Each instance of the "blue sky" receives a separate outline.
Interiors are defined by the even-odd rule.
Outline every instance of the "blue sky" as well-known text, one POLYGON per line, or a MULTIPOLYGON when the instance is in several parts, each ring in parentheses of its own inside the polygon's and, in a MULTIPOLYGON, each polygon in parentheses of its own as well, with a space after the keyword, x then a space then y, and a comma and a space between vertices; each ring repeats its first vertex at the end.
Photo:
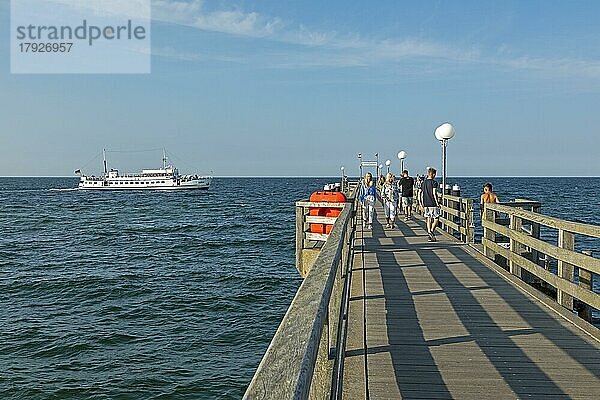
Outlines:
MULTIPOLYGON (((184 172, 213 170, 216 176, 312 176, 337 175, 342 164, 349 171, 357 170, 356 153, 378 154, 395 162, 398 150, 408 151, 406 166, 415 174, 428 165, 440 167, 440 147, 433 134, 435 127, 448 120, 456 126, 456 137, 448 144, 449 176, 600 176, 600 165, 596 141, 600 119, 600 27, 594 19, 600 12, 600 1, 382 1, 374 2, 336 1, 241 1, 153 0, 152 73, 147 75, 10 75, 9 28, 0 29, 0 175, 71 175, 74 169, 84 166, 84 172, 100 172, 100 162, 89 163, 104 147, 115 150, 142 150, 166 147, 184 172)), ((109 153, 112 166, 133 171, 160 163, 160 152, 109 153)), ((9 2, 0 1, 0 27, 10 26, 9 2)))

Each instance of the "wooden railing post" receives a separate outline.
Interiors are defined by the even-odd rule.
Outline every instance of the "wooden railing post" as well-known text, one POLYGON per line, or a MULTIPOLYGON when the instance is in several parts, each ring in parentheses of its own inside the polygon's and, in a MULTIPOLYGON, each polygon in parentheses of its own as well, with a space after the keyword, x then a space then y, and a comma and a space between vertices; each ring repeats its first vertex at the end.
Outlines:
MULTIPOLYGON (((484 205, 483 219, 490 222, 495 222, 496 215, 495 211, 488 208, 485 203, 484 205)), ((496 232, 488 228, 484 227, 483 237, 491 242, 495 242, 495 238, 496 232)), ((493 260, 495 257, 495 253, 488 247, 484 245, 484 252, 485 256, 493 260)))
MULTIPOLYGON (((511 214, 509 217, 510 221, 509 225, 510 229, 518 232, 522 232, 522 219, 516 216, 511 214)), ((509 267, 510 273, 520 278, 521 278, 521 268, 516 262, 509 258, 509 267)), ((522 245, 517 241, 510 237, 510 251, 517 254, 522 255, 522 245)))
MULTIPOLYGON (((453 209, 458 210, 459 214, 459 219, 460 217, 460 213, 461 209, 460 202, 456 202, 453 200, 449 200, 448 204, 451 204, 453 209)), ((455 216, 449 213, 448 218, 452 221, 450 222, 455 222, 456 220, 455 216)), ((454 228, 450 227, 450 232, 453 236, 457 231, 454 228)), ((460 237, 460 229, 458 233, 460 237)), ((460 227, 460 223, 459 221, 459 225, 460 227)))
MULTIPOLYGON (((532 237, 539 239, 540 237, 540 224, 532 221, 532 237)), ((535 249, 532 249, 532 261, 537 264, 538 264, 539 258, 539 251, 535 249)), ((541 209, 541 204, 532 206, 531 211, 535 213, 540 213, 541 209)))
MULTIPOLYGON (((447 203, 449 208, 456 209, 457 204, 458 204, 458 209, 460 212, 460 203, 457 203, 453 200, 451 200, 449 199, 447 203)), ((447 217, 451 222, 455 222, 455 218, 453 214, 447 213, 447 217)), ((456 232, 455 229, 450 226, 448 228, 449 233, 452 235, 456 232)))
POLYGON ((470 199, 466 199, 466 224, 467 234, 465 240, 466 243, 475 243, 475 233, 474 228, 475 230, 474 217, 474 203, 473 199, 468 198, 470 199))
MULTIPOLYGON (((442 199, 443 199, 443 205, 447 207, 447 208, 451 208, 451 204, 452 204, 451 200, 450 200, 444 196, 442 199)), ((444 211, 443 215, 444 219, 445 222, 447 222, 452 216, 448 211, 444 211)), ((448 224, 444 223, 445 230, 451 235, 453 234, 453 230, 452 229, 448 224)))
POLYGON ((348 229, 350 229, 351 225, 352 224, 348 224, 348 226, 342 238, 343 242, 341 259, 340 266, 340 276, 343 280, 345 278, 347 271, 346 266, 348 261, 347 244, 348 229))
MULTIPOLYGON (((574 250, 574 234, 563 229, 559 229, 558 234, 558 247, 569 250, 574 250)), ((574 280, 574 266, 561 260, 558 260, 558 268, 557 275, 571 282, 574 280)), ((557 302, 569 310, 573 310, 573 297, 565 293, 561 290, 557 288, 557 302)))
POLYGON ((303 254, 302 254, 304 247, 304 207, 296 205, 296 214, 295 218, 296 230, 295 237, 296 235, 296 267, 298 271, 301 276, 305 276, 305 273, 303 263, 303 254))
POLYGON ((326 314, 326 319, 325 324, 327 328, 326 330, 327 334, 327 358, 331 360, 332 344, 332 340, 335 336, 333 334, 332 330, 334 327, 331 322, 336 320, 332 316, 332 310, 336 307, 331 304, 335 302, 335 298, 337 294, 337 278, 335 283, 334 281, 334 286, 332 291, 332 295, 329 302, 328 310, 326 314))
MULTIPOLYGON (((592 273, 580 267, 579 270, 579 286, 587 290, 592 291, 592 273)), ((579 316, 588 322, 592 322, 592 308, 588 305, 584 303, 583 305, 583 309, 579 312, 579 316)), ((589 256, 593 256, 592 251, 583 251, 583 253, 589 256)))

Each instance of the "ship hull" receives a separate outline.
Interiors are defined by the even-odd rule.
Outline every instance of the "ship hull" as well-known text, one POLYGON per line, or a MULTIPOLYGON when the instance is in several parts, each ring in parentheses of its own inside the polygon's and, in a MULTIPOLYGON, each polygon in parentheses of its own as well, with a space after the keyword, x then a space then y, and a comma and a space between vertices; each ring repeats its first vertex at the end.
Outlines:
POLYGON ((122 191, 158 190, 163 191, 186 190, 208 190, 210 186, 210 180, 179 182, 171 182, 164 184, 158 184, 149 182, 142 180, 124 182, 122 181, 85 180, 78 185, 79 190, 122 191))
POLYGON ((80 190, 103 191, 133 191, 156 190, 164 191, 183 190, 196 190, 205 191, 210 188, 207 186, 200 187, 180 186, 158 187, 148 187, 130 188, 108 187, 85 187, 79 186, 78 189, 80 190))

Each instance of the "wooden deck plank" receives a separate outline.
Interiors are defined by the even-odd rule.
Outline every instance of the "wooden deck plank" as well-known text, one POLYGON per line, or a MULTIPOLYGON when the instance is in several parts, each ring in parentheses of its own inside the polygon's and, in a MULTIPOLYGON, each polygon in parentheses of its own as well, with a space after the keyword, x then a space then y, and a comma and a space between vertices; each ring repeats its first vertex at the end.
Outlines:
MULTIPOLYGON (((362 259, 357 251, 353 261, 348 318, 349 322, 346 343, 343 380, 342 393, 343 398, 356 398, 361 399, 366 398, 366 379, 364 337, 364 314, 363 310, 364 304, 363 278, 362 259)), ((355 246, 361 246, 360 240, 355 239, 355 246)))
MULTIPOLYGON (((539 301, 516 288, 464 250, 463 246, 440 234, 436 243, 427 242, 423 222, 417 219, 399 223, 399 229, 384 229, 381 223, 382 209, 378 205, 372 232, 359 230, 356 238, 364 238, 364 247, 360 267, 365 277, 363 294, 361 273, 360 290, 353 291, 359 280, 354 280, 350 316, 353 339, 348 341, 347 353, 351 355, 353 368, 366 357, 366 371, 359 381, 368 387, 359 389, 353 381, 350 391, 344 388, 344 399, 368 398, 375 399, 420 398, 456 398, 479 399, 484 397, 509 398, 540 397, 551 398, 592 398, 600 395, 600 344, 556 313, 540 305, 539 301), (358 348, 360 340, 364 348, 358 348)), ((349 373, 343 384, 354 379, 349 373)))

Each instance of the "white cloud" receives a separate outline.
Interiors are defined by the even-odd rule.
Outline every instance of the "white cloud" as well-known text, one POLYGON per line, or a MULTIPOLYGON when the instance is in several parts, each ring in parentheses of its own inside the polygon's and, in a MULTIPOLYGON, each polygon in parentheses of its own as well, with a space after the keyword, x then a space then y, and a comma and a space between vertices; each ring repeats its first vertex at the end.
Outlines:
POLYGON ((150 19, 151 15, 151 0, 129 0, 125 1, 121 0, 42 0, 48 3, 53 3, 65 8, 75 10, 81 10, 88 11, 96 15, 105 16, 110 16, 125 17, 143 19, 150 19))
MULTIPOLYGON (((385 63, 399 63, 421 59, 426 60, 464 64, 482 64, 516 70, 532 71, 547 77, 562 76, 600 78, 600 61, 569 59, 548 59, 518 56, 511 56, 507 48, 499 48, 494 56, 486 55, 477 47, 465 48, 413 38, 376 40, 362 37, 357 34, 341 34, 334 31, 320 31, 312 30, 303 25, 295 26, 276 17, 268 17, 255 12, 245 12, 239 9, 207 11, 202 0, 153 0, 152 16, 154 20, 191 27, 207 31, 217 32, 251 38, 260 38, 297 46, 296 50, 280 54, 280 60, 273 54, 264 54, 263 58, 273 66, 284 67, 313 67, 317 66, 336 67, 370 66, 385 63)), ((189 59, 194 58, 187 52, 184 58, 189 59)), ((204 59, 204 55, 197 55, 198 59, 204 59)), ((235 57, 223 57, 234 59, 240 60, 235 57)))
MULTIPOLYGON (((302 25, 295 27, 285 23, 280 18, 266 17, 256 12, 244 12, 238 9, 213 11, 206 11, 202 0, 153 0, 153 20, 186 26, 208 31, 242 36, 252 38, 262 38, 277 42, 300 46, 295 58, 304 66, 311 65, 347 66, 366 65, 376 62, 389 61, 399 61, 403 58, 422 57, 450 58, 457 59, 466 57, 459 52, 441 45, 413 39, 376 41, 364 39, 355 34, 341 35, 334 31, 314 31, 302 25), (299 59, 307 55, 311 58, 303 61, 299 59), (319 50, 318 54, 310 51, 315 49, 319 50), (322 60, 314 59, 318 55, 322 60)), ((285 63, 290 66, 290 59, 285 63)))
POLYGON ((233 10, 205 11, 203 1, 197 0, 188 1, 176 0, 153 0, 153 19, 159 21, 187 26, 209 31, 252 37, 270 37, 282 28, 282 21, 277 18, 265 18, 255 12, 245 12, 238 10, 233 10))
POLYGON ((582 77, 595 78, 600 78, 600 61, 573 59, 564 58, 558 59, 549 59, 526 57, 516 57, 518 58, 499 59, 491 61, 498 64, 512 69, 527 70, 543 74, 547 76, 564 76, 577 75, 582 77))
POLYGON ((152 50, 152 55, 160 57, 164 57, 184 61, 217 61, 222 62, 243 64, 248 62, 244 57, 236 57, 224 55, 219 55, 208 53, 186 52, 181 51, 169 46, 165 47, 154 47, 152 50))

